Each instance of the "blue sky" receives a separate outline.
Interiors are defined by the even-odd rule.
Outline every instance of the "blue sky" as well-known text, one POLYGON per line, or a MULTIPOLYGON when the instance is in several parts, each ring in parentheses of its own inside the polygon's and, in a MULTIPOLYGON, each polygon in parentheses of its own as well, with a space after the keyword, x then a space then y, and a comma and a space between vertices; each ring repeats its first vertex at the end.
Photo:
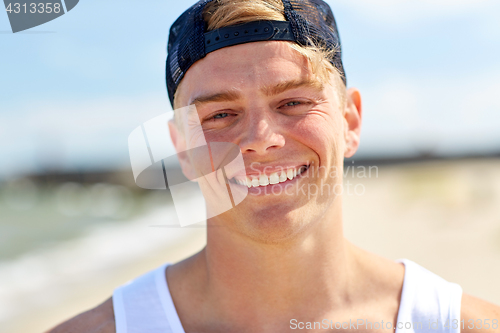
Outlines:
MULTIPOLYGON (((82 0, 72 11, 55 20, 21 33, 11 34, 6 12, 0 14, 0 177, 48 169, 127 168, 129 164, 127 137, 131 131, 142 123, 171 109, 167 97, 164 80, 165 47, 170 25, 193 1, 106 1, 82 0)), ((441 154, 498 151, 500 147, 500 56, 500 2, 493 0, 377 0, 328 0, 337 19, 344 49, 344 62, 350 86, 356 86, 361 90, 364 104, 364 121, 359 156, 411 155, 424 150, 432 150, 441 154)))

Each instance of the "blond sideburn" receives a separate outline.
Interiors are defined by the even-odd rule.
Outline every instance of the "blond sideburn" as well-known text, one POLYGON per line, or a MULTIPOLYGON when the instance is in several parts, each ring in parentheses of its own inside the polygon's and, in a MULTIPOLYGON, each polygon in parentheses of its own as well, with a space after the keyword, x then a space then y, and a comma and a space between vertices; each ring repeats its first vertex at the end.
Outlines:
MULTIPOLYGON (((286 21, 283 4, 281 0, 214 0, 206 5, 203 15, 208 27, 208 31, 214 30, 229 26, 261 20, 267 20, 286 21)), ((316 75, 317 79, 324 83, 330 82, 338 93, 339 101, 342 107, 345 103, 346 93, 346 88, 342 80, 342 74, 328 61, 335 55, 337 50, 325 50, 311 43, 312 46, 304 46, 294 43, 289 43, 292 48, 306 58, 310 63, 312 72, 316 75)), ((177 103, 180 84, 174 96, 174 109, 183 107, 177 103)), ((175 116, 176 124, 180 124, 181 119, 176 111, 175 116)))

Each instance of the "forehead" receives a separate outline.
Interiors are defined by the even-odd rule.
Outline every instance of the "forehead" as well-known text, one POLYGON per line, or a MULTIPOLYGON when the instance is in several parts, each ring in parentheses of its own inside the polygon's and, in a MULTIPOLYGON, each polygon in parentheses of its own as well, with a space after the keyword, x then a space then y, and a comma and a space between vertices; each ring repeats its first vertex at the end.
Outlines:
POLYGON ((272 42, 256 42, 223 48, 209 54, 203 59, 194 64, 187 72, 179 87, 179 98, 182 106, 190 104, 196 95, 215 93, 221 90, 232 90, 241 92, 261 89, 266 86, 271 86, 286 81, 309 79, 312 75, 308 60, 292 48, 289 42, 270 41, 272 42))

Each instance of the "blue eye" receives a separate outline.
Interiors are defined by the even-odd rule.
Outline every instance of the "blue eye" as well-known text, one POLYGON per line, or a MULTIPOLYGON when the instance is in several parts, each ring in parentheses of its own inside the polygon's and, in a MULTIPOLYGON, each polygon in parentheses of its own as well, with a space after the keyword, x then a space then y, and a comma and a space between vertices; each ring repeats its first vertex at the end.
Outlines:
POLYGON ((211 118, 213 119, 219 119, 226 118, 228 115, 228 113, 219 113, 221 114, 216 114, 216 115, 211 118))

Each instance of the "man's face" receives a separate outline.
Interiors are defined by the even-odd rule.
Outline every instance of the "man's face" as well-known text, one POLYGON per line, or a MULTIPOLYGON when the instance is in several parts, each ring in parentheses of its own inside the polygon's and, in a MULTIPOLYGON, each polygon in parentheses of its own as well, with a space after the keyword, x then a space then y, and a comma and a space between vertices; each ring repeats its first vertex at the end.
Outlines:
MULTIPOLYGON (((321 83, 311 71, 308 61, 285 42, 253 42, 226 48, 211 53, 190 68, 179 87, 176 104, 182 106, 195 105, 206 142, 232 142, 240 147, 245 163, 246 173, 228 174, 228 178, 235 182, 259 181, 263 185, 266 181, 276 182, 276 175, 282 176, 282 172, 298 176, 280 183, 248 188, 248 197, 235 208, 213 219, 217 222, 256 240, 267 242, 274 242, 291 237, 320 219, 338 201, 341 193, 342 167, 349 125, 344 114, 344 105, 340 105, 339 95, 332 83, 321 83)), ((184 140, 194 146, 201 135, 187 131, 184 140)), ((188 115, 182 114, 182 121, 189 123, 188 115)))

